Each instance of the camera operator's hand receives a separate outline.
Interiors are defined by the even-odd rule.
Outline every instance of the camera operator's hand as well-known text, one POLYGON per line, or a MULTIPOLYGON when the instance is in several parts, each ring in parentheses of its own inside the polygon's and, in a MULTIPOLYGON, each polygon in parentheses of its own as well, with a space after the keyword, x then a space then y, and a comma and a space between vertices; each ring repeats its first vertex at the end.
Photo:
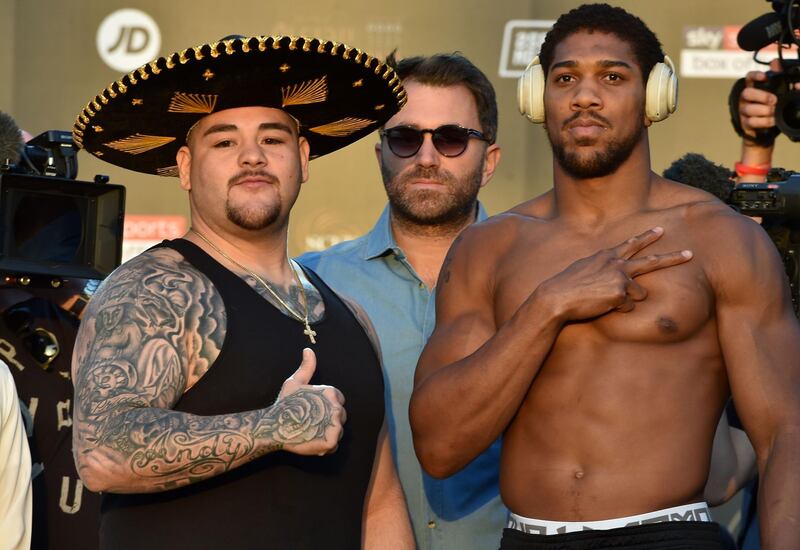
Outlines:
POLYGON ((740 95, 739 106, 739 116, 743 132, 748 136, 754 137, 757 130, 770 128, 775 126, 775 106, 777 102, 777 96, 771 92, 753 87, 754 83, 766 81, 767 77, 766 73, 761 71, 751 71, 746 76, 746 86, 740 95))
MULTIPOLYGON (((762 131, 775 126, 775 108, 777 101, 777 96, 771 92, 754 87, 756 82, 763 82, 767 80, 767 73, 760 71, 750 71, 745 78, 745 86, 739 97, 738 108, 739 121, 743 136, 741 158, 737 165, 738 183, 762 182, 766 181, 766 171, 771 165, 774 143, 771 139, 766 143, 755 139, 757 131, 762 131), (763 171, 765 173, 746 173, 750 171, 754 172, 763 171)), ((770 71, 781 71, 780 60, 776 59, 770 62, 770 71)))

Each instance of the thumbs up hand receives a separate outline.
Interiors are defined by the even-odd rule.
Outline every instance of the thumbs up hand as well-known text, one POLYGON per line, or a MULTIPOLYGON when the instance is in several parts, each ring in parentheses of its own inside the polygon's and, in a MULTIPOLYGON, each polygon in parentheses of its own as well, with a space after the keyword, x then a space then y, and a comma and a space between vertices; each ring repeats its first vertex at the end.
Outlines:
POLYGON ((302 455, 323 455, 335 452, 343 433, 343 426, 346 421, 345 400, 341 392, 332 386, 308 384, 316 371, 316 356, 311 348, 304 348, 301 365, 283 384, 278 399, 270 409, 260 426, 258 436, 263 437, 266 430, 275 442, 287 451, 302 455))

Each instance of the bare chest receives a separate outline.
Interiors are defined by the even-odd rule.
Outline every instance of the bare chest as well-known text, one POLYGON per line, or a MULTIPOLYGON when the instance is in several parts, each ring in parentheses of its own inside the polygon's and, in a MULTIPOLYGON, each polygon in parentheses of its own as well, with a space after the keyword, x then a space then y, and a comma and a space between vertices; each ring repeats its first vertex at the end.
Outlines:
MULTIPOLYGON (((635 277, 635 281, 647 291, 646 299, 636 302, 633 310, 629 312, 612 311, 601 316, 569 323, 578 330, 563 330, 557 344, 569 344, 572 337, 584 339, 588 336, 603 342, 640 343, 669 343, 685 341, 697 334, 714 319, 714 299, 712 290, 703 268, 702 254, 697 254, 687 263, 663 269, 635 277)), ((572 238, 568 235, 554 235, 534 241, 521 242, 500 271, 495 289, 495 316, 498 327, 507 321, 538 286, 566 269, 574 262, 617 244, 637 233, 620 231, 621 235, 610 235, 593 240, 572 238)), ((691 238, 676 230, 671 238, 664 237, 644 250, 640 255, 665 253, 691 248, 691 238)))

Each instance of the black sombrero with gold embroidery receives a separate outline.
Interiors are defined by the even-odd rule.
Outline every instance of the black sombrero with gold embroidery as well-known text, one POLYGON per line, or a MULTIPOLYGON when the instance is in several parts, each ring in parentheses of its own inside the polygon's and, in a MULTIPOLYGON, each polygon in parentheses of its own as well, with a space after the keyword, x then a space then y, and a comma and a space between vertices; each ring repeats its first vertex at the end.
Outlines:
POLYGON ((393 69, 361 51, 335 42, 300 37, 260 36, 214 42, 162 57, 124 76, 101 92, 83 109, 73 128, 73 137, 78 146, 107 162, 136 171, 166 176, 176 176, 176 151, 184 144, 188 130, 205 115, 227 109, 248 106, 262 106, 282 109, 301 122, 300 134, 308 138, 312 159, 348 145, 375 130, 399 110, 406 100, 406 93, 393 69))

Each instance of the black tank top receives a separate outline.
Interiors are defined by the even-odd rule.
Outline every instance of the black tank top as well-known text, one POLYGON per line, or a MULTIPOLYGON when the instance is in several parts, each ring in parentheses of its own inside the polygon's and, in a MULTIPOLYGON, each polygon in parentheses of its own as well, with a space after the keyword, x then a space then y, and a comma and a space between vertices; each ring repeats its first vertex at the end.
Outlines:
MULTIPOLYGON (((320 293, 325 305, 324 319, 313 325, 318 343, 312 345, 317 357, 317 368, 311 383, 333 385, 344 393, 347 420, 337 452, 323 457, 306 457, 279 450, 226 473, 182 488, 153 494, 104 494, 100 530, 101 548, 146 550, 186 548, 231 550, 248 548, 303 549, 359 549, 361 544, 363 507, 372 469, 378 437, 384 416, 383 381, 377 356, 365 332, 348 308, 315 273, 305 268, 307 276, 320 293)), ((243 281, 191 242, 180 239, 159 244, 175 250, 211 280, 224 301, 228 326, 220 354, 206 374, 176 402, 175 410, 204 416, 239 412, 267 407, 276 400, 282 384, 296 369, 309 342, 299 322, 281 313, 243 281)))

